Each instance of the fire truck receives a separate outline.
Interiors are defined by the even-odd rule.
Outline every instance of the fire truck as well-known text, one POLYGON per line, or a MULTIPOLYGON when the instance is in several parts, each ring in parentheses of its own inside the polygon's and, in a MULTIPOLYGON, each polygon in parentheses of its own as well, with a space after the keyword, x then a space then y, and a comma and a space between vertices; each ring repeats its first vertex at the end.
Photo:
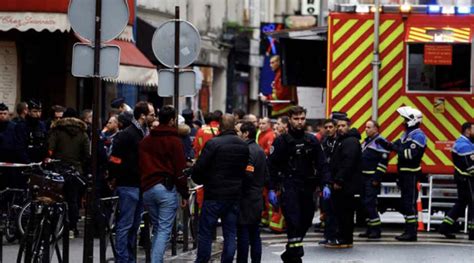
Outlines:
MULTIPOLYGON (((437 175, 452 174, 453 170, 450 150, 456 138, 460 136, 460 127, 465 121, 474 121, 473 71, 473 57, 472 32, 474 28, 474 9, 469 6, 407 5, 381 5, 378 9, 373 5, 358 5, 343 4, 334 6, 336 11, 329 14, 327 32, 327 115, 334 111, 346 112, 353 121, 353 126, 363 133, 366 121, 375 116, 381 127, 381 135, 392 141, 400 137, 403 131, 403 121, 395 109, 405 105, 419 109, 423 114, 422 128, 428 137, 427 148, 423 158, 422 171, 435 179, 437 175)), ((387 207, 391 205, 389 199, 396 196, 394 184, 386 183, 381 194, 387 207)), ((388 173, 396 173, 396 155, 390 159, 388 173)), ((421 195, 428 200, 432 194, 421 195)), ((447 197, 450 191, 445 189, 444 193, 447 197)), ((424 185, 432 183, 428 178, 424 185)), ((425 201, 425 207, 433 204, 425 201)))

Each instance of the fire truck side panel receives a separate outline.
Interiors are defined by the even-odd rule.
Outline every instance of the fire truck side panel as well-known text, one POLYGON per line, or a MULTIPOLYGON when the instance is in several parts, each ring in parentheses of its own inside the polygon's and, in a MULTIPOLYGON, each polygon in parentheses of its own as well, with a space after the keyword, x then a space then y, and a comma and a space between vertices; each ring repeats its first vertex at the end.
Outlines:
MULTIPOLYGON (((381 63, 379 74, 379 80, 378 121, 381 125, 382 135, 392 141, 400 137, 403 131, 403 121, 396 112, 396 108, 407 105, 417 108, 424 114, 422 127, 428 137, 427 149, 423 159, 423 172, 434 174, 452 174, 453 170, 450 153, 450 146, 459 135, 459 127, 464 122, 474 120, 474 99, 472 91, 461 94, 449 93, 437 93, 407 92, 407 41, 423 42, 414 38, 424 36, 408 33, 414 27, 426 27, 443 28, 450 27, 463 29, 469 33, 474 27, 474 16, 453 16, 432 18, 428 15, 413 15, 406 17, 399 14, 381 14, 379 51, 381 63), (440 98, 444 101, 444 107, 442 112, 434 111, 434 102, 440 98)), ((327 112, 338 111, 345 111, 353 122, 353 126, 363 133, 366 120, 371 119, 372 109, 372 72, 374 29, 373 15, 367 14, 331 13, 328 23, 328 81, 327 112)), ((390 161, 389 172, 395 172, 396 156, 393 156, 390 161)), ((467 42, 472 37, 468 34, 467 42)))

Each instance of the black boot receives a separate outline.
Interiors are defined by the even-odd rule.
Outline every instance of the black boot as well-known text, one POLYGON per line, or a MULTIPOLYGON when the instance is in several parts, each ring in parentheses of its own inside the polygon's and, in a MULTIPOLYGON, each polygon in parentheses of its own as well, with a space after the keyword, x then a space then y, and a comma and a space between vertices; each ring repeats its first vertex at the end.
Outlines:
POLYGON ((304 256, 304 252, 303 247, 291 247, 290 249, 289 245, 286 245, 286 249, 284 253, 281 256, 282 261, 286 263, 301 263, 302 261, 302 259, 300 259, 304 256))
POLYGON ((400 235, 395 237, 396 240, 401 241, 411 241, 409 242, 417 241, 417 223, 414 224, 412 223, 408 224, 406 224, 404 233, 400 235))
POLYGON ((381 237, 381 231, 380 227, 374 227, 370 228, 368 232, 368 236, 366 236, 370 239, 380 239, 381 237))
POLYGON ((456 237, 452 232, 452 226, 448 224, 443 222, 440 227, 439 229, 439 233, 443 235, 448 239, 455 239, 456 237))

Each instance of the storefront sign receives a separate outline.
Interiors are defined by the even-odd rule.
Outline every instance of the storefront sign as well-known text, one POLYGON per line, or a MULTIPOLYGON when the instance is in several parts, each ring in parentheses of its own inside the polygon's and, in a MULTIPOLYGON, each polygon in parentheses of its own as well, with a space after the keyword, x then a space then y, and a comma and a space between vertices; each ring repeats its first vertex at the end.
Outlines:
POLYGON ((16 103, 18 87, 17 86, 17 54, 15 42, 0 41, 0 102, 4 103, 8 106, 10 111, 14 112, 15 103, 16 103))
POLYGON ((424 47, 424 64, 429 65, 452 65, 452 54, 453 54, 451 45, 439 45, 425 44, 424 47))
POLYGON ((284 21, 287 28, 295 29, 300 28, 305 28, 312 27, 317 25, 317 17, 315 16, 287 16, 284 21))
POLYGON ((319 1, 321 0, 302 0, 301 3, 301 14, 306 15, 318 15, 319 11, 319 1))
POLYGON ((58 30, 62 32, 69 31, 70 27, 66 14, 58 13, 42 13, 20 12, 0 12, 0 31, 7 31, 13 29, 15 29, 23 32, 28 30, 33 29, 38 32, 46 29, 51 32, 58 30))

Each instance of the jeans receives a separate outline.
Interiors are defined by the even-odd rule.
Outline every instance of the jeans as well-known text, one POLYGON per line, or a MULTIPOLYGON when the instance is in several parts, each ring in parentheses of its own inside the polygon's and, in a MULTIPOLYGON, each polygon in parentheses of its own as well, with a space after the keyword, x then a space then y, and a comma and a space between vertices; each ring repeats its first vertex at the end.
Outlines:
POLYGON ((137 237, 137 233, 141 220, 141 215, 143 211, 143 202, 141 196, 139 187, 127 187, 119 186, 116 191, 119 198, 119 212, 116 224, 116 246, 117 258, 116 262, 132 263, 136 262, 134 250, 135 251, 137 237))
POLYGON ((257 263, 261 262, 262 246, 261 242, 259 224, 252 225, 238 225, 237 234, 238 232, 237 245, 237 263, 248 263, 248 258, 249 244, 251 249, 251 263, 257 263))
POLYGON ((149 213, 153 227, 153 234, 151 258, 152 263, 159 263, 163 262, 165 252, 167 243, 169 240, 178 207, 178 197, 175 187, 170 191, 165 188, 162 184, 157 184, 143 194, 144 203, 149 213))
POLYGON ((201 214, 199 220, 198 245, 198 249, 196 263, 209 262, 211 254, 213 234, 213 231, 217 224, 218 218, 221 218, 224 238, 224 246, 221 258, 221 263, 232 263, 234 258, 236 247, 236 233, 240 201, 208 200, 204 200, 201 214))

